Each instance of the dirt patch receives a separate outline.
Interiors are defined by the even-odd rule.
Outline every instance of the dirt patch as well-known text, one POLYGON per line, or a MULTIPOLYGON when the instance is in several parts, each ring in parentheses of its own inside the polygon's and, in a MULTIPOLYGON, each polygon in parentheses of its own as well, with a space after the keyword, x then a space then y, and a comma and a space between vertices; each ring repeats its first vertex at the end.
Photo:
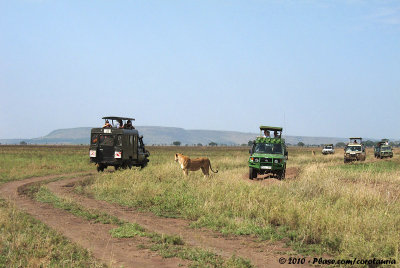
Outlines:
MULTIPOLYGON (((254 180, 250 180, 249 177, 248 173, 246 173, 242 175, 242 179, 260 184, 260 183, 265 184, 274 184, 282 182, 276 176, 272 174, 262 175, 258 175, 254 180)), ((297 167, 291 167, 286 169, 285 181, 286 180, 296 179, 300 173, 300 169, 297 167)))
POLYGON ((291 167, 286 169, 286 175, 285 179, 296 179, 298 176, 300 172, 300 169, 297 167, 291 167))

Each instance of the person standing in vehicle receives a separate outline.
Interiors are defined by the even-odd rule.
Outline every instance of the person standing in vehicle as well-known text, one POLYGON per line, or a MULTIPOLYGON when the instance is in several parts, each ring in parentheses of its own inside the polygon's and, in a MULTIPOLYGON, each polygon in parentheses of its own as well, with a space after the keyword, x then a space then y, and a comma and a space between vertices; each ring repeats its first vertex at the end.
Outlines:
POLYGON ((117 128, 122 129, 123 127, 123 122, 120 118, 117 122, 117 127, 116 125, 117 128))
POLYGON ((135 129, 132 124, 131 120, 128 120, 126 124, 124 126, 125 129, 135 129))
POLYGON ((264 130, 264 137, 269 138, 270 138, 270 132, 268 130, 264 130))
POLYGON ((106 120, 104 125, 103 128, 110 128, 113 126, 108 122, 110 121, 106 120))

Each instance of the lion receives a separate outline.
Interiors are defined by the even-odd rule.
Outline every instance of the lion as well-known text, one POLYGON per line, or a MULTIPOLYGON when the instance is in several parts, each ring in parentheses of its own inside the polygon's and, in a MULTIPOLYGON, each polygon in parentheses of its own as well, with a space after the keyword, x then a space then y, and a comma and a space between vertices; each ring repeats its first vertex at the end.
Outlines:
POLYGON ((179 153, 175 153, 175 162, 179 162, 180 165, 185 175, 187 176, 189 171, 196 171, 200 169, 200 167, 205 177, 209 177, 209 170, 210 168, 212 172, 217 173, 218 173, 218 170, 214 171, 211 166, 210 160, 208 158, 204 158, 204 157, 200 158, 190 159, 190 158, 179 153))

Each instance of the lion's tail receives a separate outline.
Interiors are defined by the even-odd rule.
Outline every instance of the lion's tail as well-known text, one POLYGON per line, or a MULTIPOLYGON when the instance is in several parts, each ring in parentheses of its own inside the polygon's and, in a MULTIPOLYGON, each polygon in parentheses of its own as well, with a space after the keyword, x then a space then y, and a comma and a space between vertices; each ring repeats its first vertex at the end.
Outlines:
POLYGON ((212 172, 217 173, 218 173, 218 168, 215 172, 212 168, 211 163, 210 161, 210 168, 212 172))

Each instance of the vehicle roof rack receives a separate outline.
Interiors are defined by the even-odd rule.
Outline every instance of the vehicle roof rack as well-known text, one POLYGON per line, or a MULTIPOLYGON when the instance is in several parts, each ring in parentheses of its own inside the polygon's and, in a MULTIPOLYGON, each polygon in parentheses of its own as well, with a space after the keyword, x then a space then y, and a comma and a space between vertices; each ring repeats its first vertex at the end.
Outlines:
POLYGON ((265 130, 278 131, 282 131, 282 128, 280 127, 262 126, 260 126, 260 130, 265 130))
POLYGON ((135 119, 133 118, 124 117, 110 116, 106 116, 101 119, 119 120, 131 120, 135 121, 135 119))

